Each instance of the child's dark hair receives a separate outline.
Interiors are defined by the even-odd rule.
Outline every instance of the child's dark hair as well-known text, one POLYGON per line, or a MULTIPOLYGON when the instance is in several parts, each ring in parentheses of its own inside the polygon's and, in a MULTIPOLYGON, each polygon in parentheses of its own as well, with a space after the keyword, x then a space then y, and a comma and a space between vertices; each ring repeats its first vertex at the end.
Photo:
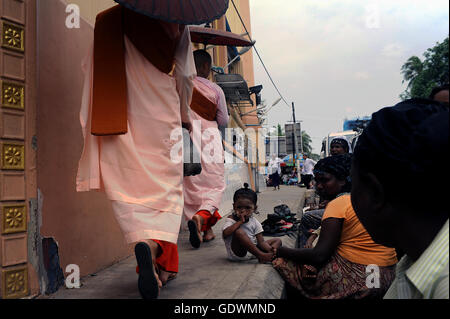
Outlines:
POLYGON ((233 201, 235 202, 240 198, 245 198, 251 200, 256 206, 257 202, 257 194, 253 190, 249 188, 249 184, 248 183, 244 183, 244 188, 242 188, 236 191, 233 197, 233 201))

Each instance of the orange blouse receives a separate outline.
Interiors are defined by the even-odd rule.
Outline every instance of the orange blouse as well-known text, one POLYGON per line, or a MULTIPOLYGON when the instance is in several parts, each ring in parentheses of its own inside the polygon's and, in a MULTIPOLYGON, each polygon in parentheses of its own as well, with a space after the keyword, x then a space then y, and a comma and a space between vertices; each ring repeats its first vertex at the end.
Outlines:
POLYGON ((330 202, 326 208, 322 220, 329 218, 335 218, 344 219, 341 237, 337 250, 338 254, 351 262, 365 265, 374 264, 380 266, 390 266, 397 263, 397 259, 395 249, 386 247, 375 243, 369 234, 359 220, 352 206, 351 202, 350 195, 343 195, 330 202))

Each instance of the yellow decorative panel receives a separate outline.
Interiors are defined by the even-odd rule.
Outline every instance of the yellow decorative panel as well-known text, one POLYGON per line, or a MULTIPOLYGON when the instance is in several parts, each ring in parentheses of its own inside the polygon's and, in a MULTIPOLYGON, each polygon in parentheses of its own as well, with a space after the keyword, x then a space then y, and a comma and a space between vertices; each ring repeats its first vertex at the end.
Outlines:
POLYGON ((0 81, 1 85, 1 103, 3 107, 18 109, 23 110, 25 106, 25 89, 24 85, 5 81, 0 81))
POLYGON ((24 267, 8 270, 2 270, 2 298, 7 299, 19 298, 24 297, 28 295, 28 273, 27 268, 25 265, 24 267))
POLYGON ((8 170, 24 170, 25 157, 25 149, 24 145, 8 143, 3 143, 1 149, 2 154, 1 159, 1 169, 8 170))
POLYGON ((24 36, 24 28, 20 26, 16 25, 3 21, 2 24, 2 32, 1 39, 2 47, 22 52, 24 52, 24 45, 25 41, 24 36))
POLYGON ((2 216, 1 227, 2 234, 8 234, 12 233, 25 232, 27 229, 27 211, 25 205, 6 205, 1 208, 2 212, 2 216))

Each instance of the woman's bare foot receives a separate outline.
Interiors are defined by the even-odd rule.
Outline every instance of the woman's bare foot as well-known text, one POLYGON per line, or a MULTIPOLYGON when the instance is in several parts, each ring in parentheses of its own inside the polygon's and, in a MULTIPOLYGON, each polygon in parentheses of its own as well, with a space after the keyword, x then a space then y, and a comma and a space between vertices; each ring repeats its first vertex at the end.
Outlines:
POLYGON ((168 281, 175 279, 177 275, 176 273, 169 272, 163 271, 165 270, 160 270, 160 274, 159 278, 161 279, 162 285, 166 285, 168 281))
POLYGON ((215 239, 215 235, 212 229, 210 229, 205 232, 204 233, 203 241, 206 242, 211 241, 215 239))
POLYGON ((158 283, 158 287, 161 288, 162 286, 162 282, 159 277, 160 270, 158 268, 156 264, 156 256, 160 254, 160 249, 159 245, 155 242, 151 240, 148 240, 148 243, 150 247, 152 254, 152 262, 153 270, 155 274, 155 277, 158 283))

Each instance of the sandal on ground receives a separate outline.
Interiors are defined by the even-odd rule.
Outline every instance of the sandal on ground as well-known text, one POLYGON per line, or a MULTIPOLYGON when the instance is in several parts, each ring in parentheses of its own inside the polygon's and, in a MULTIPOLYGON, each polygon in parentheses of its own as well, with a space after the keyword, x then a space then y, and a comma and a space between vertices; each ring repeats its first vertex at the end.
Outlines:
POLYGON ((197 225, 193 220, 189 220, 188 223, 189 232, 190 232, 189 240, 191 244, 194 248, 199 248, 201 243, 199 238, 197 225))
POLYGON ((215 239, 217 237, 214 236, 212 237, 209 239, 208 239, 205 237, 203 237, 203 241, 205 242, 209 242, 215 239))
POLYGON ((138 281, 138 288, 142 298, 147 300, 150 299, 157 299, 159 293, 159 289, 157 280, 155 275, 153 266, 151 250, 148 244, 141 242, 135 245, 135 253, 138 266, 137 267, 138 272, 139 276, 138 281))
POLYGON ((167 283, 175 279, 176 279, 177 275, 177 273, 171 273, 168 278, 166 283, 163 285, 167 285, 167 283))

